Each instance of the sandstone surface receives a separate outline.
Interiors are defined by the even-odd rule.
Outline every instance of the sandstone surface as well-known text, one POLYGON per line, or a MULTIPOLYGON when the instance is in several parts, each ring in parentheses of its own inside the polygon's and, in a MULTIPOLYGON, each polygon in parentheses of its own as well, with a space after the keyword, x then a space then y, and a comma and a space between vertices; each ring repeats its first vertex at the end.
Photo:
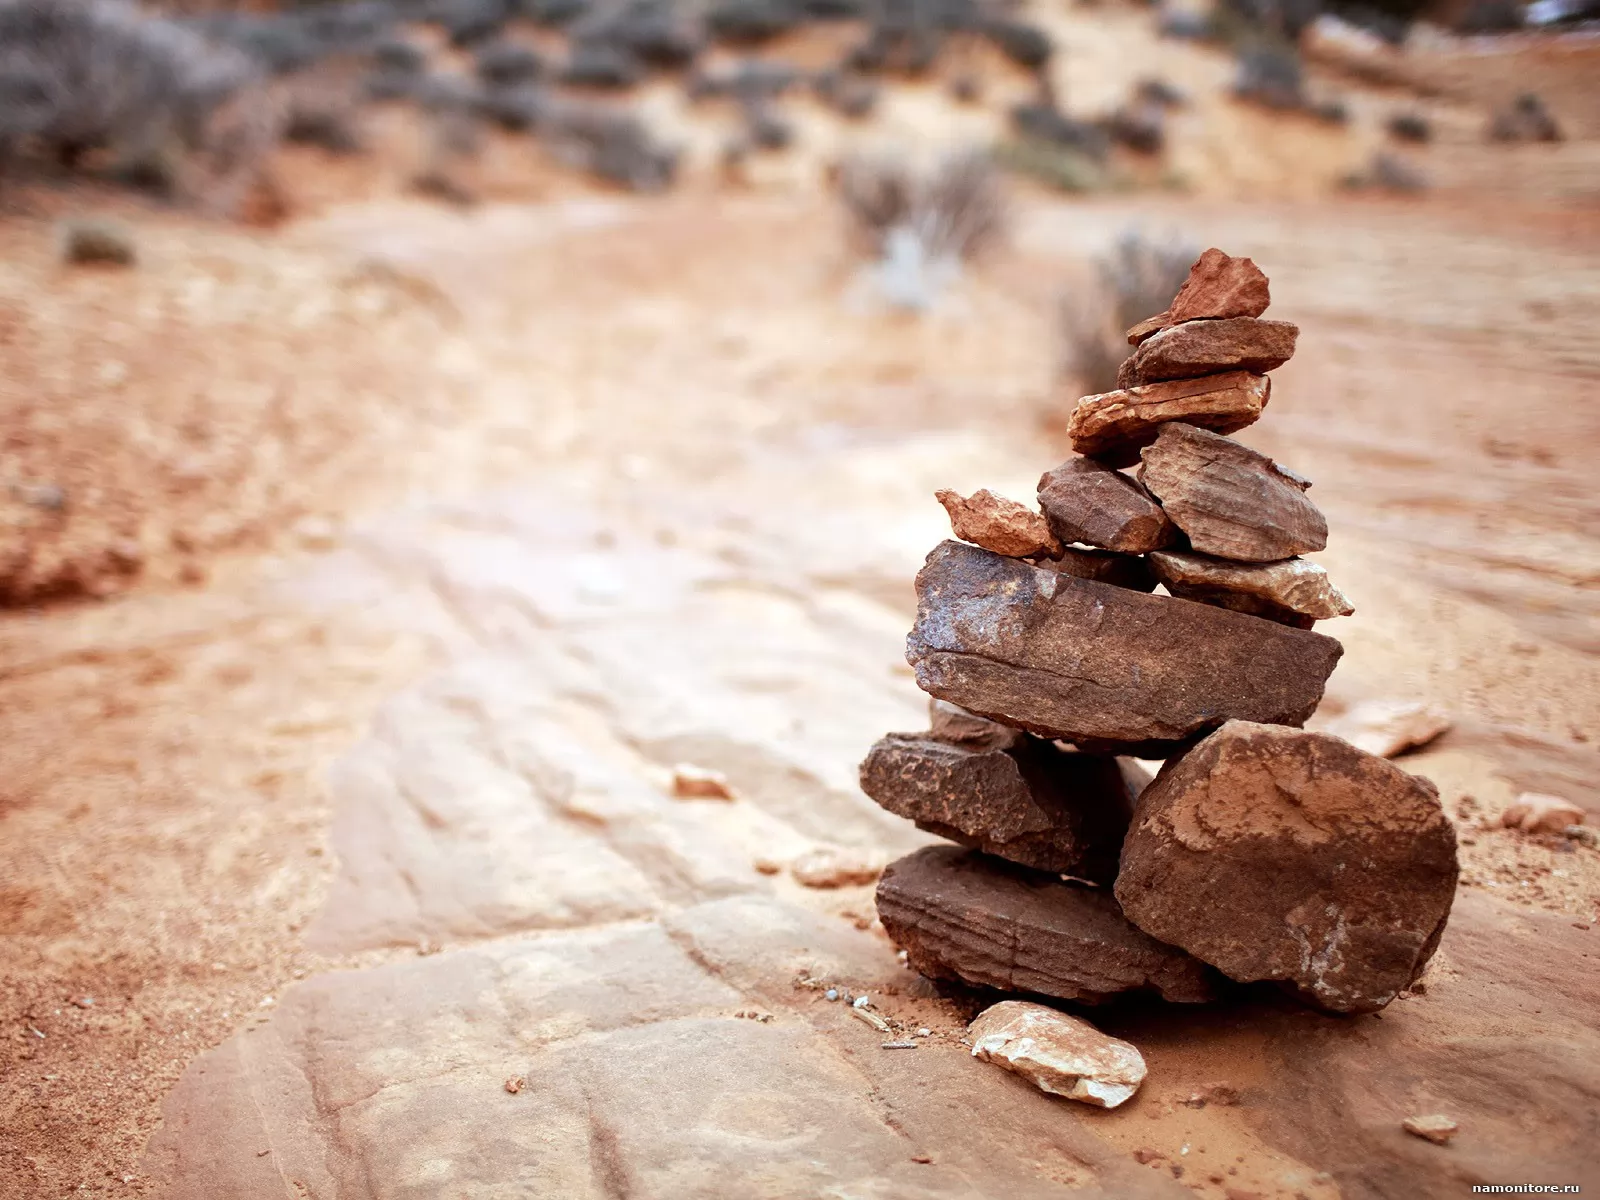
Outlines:
POLYGON ((973 1056, 1023 1076, 1044 1092, 1106 1108, 1116 1108, 1134 1095, 1146 1076, 1146 1063, 1135 1045, 1105 1035, 1088 1022, 1040 1004, 1023 1001, 1004 1001, 985 1010, 968 1027, 973 1056))

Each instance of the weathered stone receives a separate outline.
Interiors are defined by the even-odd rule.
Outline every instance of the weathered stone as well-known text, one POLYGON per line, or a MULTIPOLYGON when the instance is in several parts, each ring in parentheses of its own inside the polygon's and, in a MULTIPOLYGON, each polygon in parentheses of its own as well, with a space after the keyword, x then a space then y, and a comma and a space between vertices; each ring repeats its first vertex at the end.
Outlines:
POLYGON ((720 772, 686 763, 678 763, 673 770, 672 790, 675 797, 687 799, 712 799, 733 800, 735 795, 726 777, 720 772))
POLYGON ((1236 561, 1269 563, 1326 547, 1327 520, 1304 494, 1310 483, 1261 454, 1233 440, 1186 423, 1176 422, 1163 426, 1154 442, 1143 449, 1139 479, 1160 501, 1173 522, 1187 534, 1194 551, 1236 561))
POLYGON ((1115 878, 1120 847, 1135 797, 1114 758, 1067 752, 1039 739, 1026 738, 1008 749, 970 749, 916 734, 890 734, 875 744, 859 768, 861 789, 888 812, 910 819, 923 830, 1027 866, 1107 883, 1115 878))
POLYGON ((956 537, 1001 554, 1018 557, 1055 556, 1061 552, 1062 545, 1052 533, 1043 516, 1019 503, 982 489, 965 498, 948 488, 937 491, 935 496, 950 516, 953 531, 956 537))
POLYGON ((1230 256, 1216 248, 1209 248, 1191 267, 1189 276, 1176 295, 1168 311, 1170 321, 1175 323, 1201 319, 1250 318, 1259 317, 1270 305, 1269 280, 1250 258, 1230 256))
POLYGON ((1569 827, 1583 825, 1586 814, 1582 808, 1561 797, 1540 793, 1526 792, 1517 796, 1502 814, 1501 826, 1533 833, 1561 833, 1569 827))
POLYGON ((1109 891, 1076 885, 969 850, 951 846, 928 846, 888 865, 878 885, 878 914, 892 941, 906 950, 909 963, 922 974, 976 985, 1095 1004, 1125 992, 1151 990, 1174 1002, 1205 1002, 1215 996, 1218 979, 1212 971, 1188 955, 1145 934, 1125 920, 1109 891))
POLYGON ((1022 731, 978 715, 941 699, 929 697, 930 736, 937 740, 968 749, 981 751, 1009 749, 1027 740, 1028 735, 1022 731))
POLYGON ((790 872, 796 881, 809 888, 828 889, 868 884, 877 879, 883 870, 885 856, 875 851, 839 846, 822 846, 806 852, 795 859, 790 865, 790 872))
POLYGON ((1082 580, 947 540, 932 551, 917 578, 918 618, 906 645, 921 689, 984 716, 1045 736, 1143 757, 1163 757, 1232 717, 1298 726, 1313 712, 1342 649, 1337 640, 1226 610, 1082 580))
POLYGON ((1172 545, 1178 539, 1178 532, 1161 507, 1135 480, 1091 458, 1076 457, 1045 473, 1038 482, 1038 500, 1051 532, 1064 543, 1080 543, 1124 553, 1138 554, 1172 545))
POLYGON ((1146 1066, 1140 1051, 1130 1043, 1106 1035, 1086 1021, 1040 1004, 1022 1001, 1003 1001, 985 1010, 968 1027, 972 1056, 1019 1074, 1047 1093, 1105 1108, 1115 1108, 1133 1096, 1146 1076, 1146 1066))
POLYGON ((1067 547, 1057 559, 1040 561, 1037 565, 1079 578, 1087 579, 1144 592, 1151 592, 1158 582, 1145 556, 1106 551, 1067 547))
POLYGON ((1367 753, 1387 758, 1411 749, 1425 746, 1448 730, 1452 723, 1449 715, 1435 705, 1426 702, 1375 699, 1358 703, 1342 714, 1326 722, 1322 727, 1322 731, 1342 738, 1367 753))
POLYGON ((1174 325, 1143 340, 1119 370, 1117 382, 1123 388, 1154 382, 1202 377, 1238 370, 1262 375, 1282 365, 1292 357, 1299 330, 1293 323, 1244 317, 1215 320, 1193 320, 1174 325))
POLYGON ((1129 388, 1081 398, 1074 408, 1068 430, 1074 451, 1092 456, 1111 466, 1122 467, 1139 463, 1139 449, 1155 440, 1160 429, 1166 422, 1181 421, 1223 434, 1235 432, 1256 422, 1270 397, 1270 380, 1265 376, 1236 371, 1208 378, 1181 380, 1129 388))
POLYGON ((1152 554, 1149 559, 1154 574, 1172 595, 1259 616, 1298 628, 1311 628, 1315 621, 1354 613, 1353 606, 1330 581, 1324 568, 1306 559, 1294 558, 1263 564, 1247 564, 1195 554, 1163 551, 1152 554))
POLYGON ((1429 1114, 1406 1117, 1402 1122, 1402 1128, 1408 1133, 1434 1143, 1442 1145, 1451 1141, 1459 1129, 1458 1123, 1444 1114, 1429 1114))
POLYGON ((1342 1013, 1380 1010, 1416 979, 1433 953, 1449 915, 1458 872, 1455 835, 1431 784, 1331 736, 1232 720, 1183 757, 1168 764, 1140 798, 1124 849, 1115 893, 1131 920, 1148 933, 1182 947, 1238 981, 1280 980, 1320 1007, 1342 1013))

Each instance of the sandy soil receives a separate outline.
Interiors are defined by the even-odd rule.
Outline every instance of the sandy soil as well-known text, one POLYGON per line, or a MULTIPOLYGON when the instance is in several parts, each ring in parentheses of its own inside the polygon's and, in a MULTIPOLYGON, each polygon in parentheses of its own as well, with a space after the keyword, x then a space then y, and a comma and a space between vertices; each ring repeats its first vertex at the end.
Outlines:
MULTIPOLYGON (((42 218, 0 221, 0 373, 10 417, 0 450, 7 528, 26 550, 0 564, 7 593, 40 602, 77 586, 112 597, 9 609, 0 621, 7 736, 0 748, 0 1195, 147 1194, 155 1184, 140 1160, 168 1094, 195 1057, 240 1031, 267 1027, 285 988, 330 972, 371 968, 474 939, 449 922, 402 936, 309 938, 352 850, 334 845, 339 800, 327 774, 399 696, 460 666, 465 629, 480 646, 528 621, 580 640, 596 617, 503 585, 452 592, 452 554, 495 556, 499 532, 660 564, 661 579, 721 564, 703 629, 643 621, 634 669, 655 686, 688 668, 655 646, 710 636, 734 612, 776 638, 817 636, 819 671, 857 670, 871 695, 838 734, 797 743, 794 760, 845 790, 861 748, 918 701, 898 655, 916 560, 942 533, 932 488, 991 486, 1018 496, 1064 453, 1060 418, 1076 391, 1057 379, 1053 321, 1062 288, 1083 285, 1087 258, 1131 224, 1254 255, 1273 277, 1275 314, 1303 325, 1302 353, 1282 373, 1268 417, 1244 438, 1312 476, 1336 535, 1323 560, 1357 605, 1326 712, 1368 695, 1429 699, 1451 711, 1456 728, 1406 766, 1434 778, 1463 835, 1463 888, 1558 916, 1581 932, 1600 919, 1600 854, 1570 842, 1500 831, 1493 819, 1519 789, 1558 791, 1600 816, 1594 735, 1600 727, 1600 548, 1590 476, 1600 419, 1589 400, 1600 366, 1590 309, 1600 281, 1600 228, 1591 211, 1526 207, 1522 184, 1468 207, 1444 195, 1407 202, 1337 199, 1304 181, 1307 154, 1329 178, 1361 155, 1362 132, 1287 140, 1259 114, 1207 100, 1179 157, 1203 194, 1066 201, 1018 188, 1012 241, 920 320, 880 310, 856 277, 835 216, 812 185, 627 201, 548 179, 543 203, 491 203, 464 215, 374 194, 356 201, 314 160, 288 164, 330 200, 281 231, 250 231, 134 212, 143 261, 134 272, 63 272, 42 218)), ((1181 1179, 1205 1196, 1235 1185, 1331 1197, 1333 1177, 1282 1165, 1285 1140, 1213 1109, 1183 1107, 1177 1086, 1096 1129, 1122 1151, 1206 1144, 1222 1168, 1181 1179)), ((804 813, 729 808, 693 817, 753 857, 804 848, 804 813)), ((1240 1041, 1166 1048, 1174 1080, 1269 1070, 1240 1041)), ((870 927, 870 889, 818 894, 778 880, 783 902, 870 927)), ((962 1009, 907 984, 897 1017, 956 1043, 962 1009)), ((683 748, 640 736, 596 754, 648 776, 683 748)), ((1099 30, 1063 29, 1085 62, 1132 34, 1133 15, 1114 12, 1099 30)), ((787 687, 765 697, 773 723, 808 723, 827 692, 787 687)), ((1449 179, 1481 179, 1493 164, 1464 140, 1429 150, 1449 179)), ((1592 185, 1588 142, 1539 159, 1536 170, 1592 185)), ((1199 89, 1220 67, 1185 48, 1170 69, 1199 89)), ((1448 89, 1436 106, 1478 103, 1448 89)))

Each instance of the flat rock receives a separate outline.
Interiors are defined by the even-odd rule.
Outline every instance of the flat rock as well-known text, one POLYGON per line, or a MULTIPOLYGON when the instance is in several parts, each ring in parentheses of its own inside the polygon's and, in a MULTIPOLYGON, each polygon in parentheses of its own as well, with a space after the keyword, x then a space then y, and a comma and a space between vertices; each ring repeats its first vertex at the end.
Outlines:
POLYGON ((1025 732, 978 715, 941 699, 929 697, 930 736, 940 741, 971 750, 1005 750, 1027 741, 1028 736, 1025 732))
POLYGON ((1365 752, 1386 758, 1429 744, 1451 728, 1452 722, 1447 712, 1428 702, 1378 698, 1359 702, 1345 712, 1323 724, 1322 731, 1342 738, 1365 752))
POLYGON ((1068 430, 1073 450, 1119 468, 1139 463, 1139 449, 1153 442, 1166 422, 1180 421, 1224 434, 1235 432, 1256 422, 1270 398, 1270 380, 1265 376, 1236 371, 1201 379, 1187 379, 1132 387, 1080 398, 1073 411, 1068 430))
POLYGON ((1163 551, 1152 554, 1149 559, 1153 573, 1172 595, 1259 616, 1299 628, 1310 628, 1315 621, 1354 613, 1354 608, 1329 579, 1325 569, 1310 560, 1294 558, 1268 563, 1242 563, 1197 554, 1163 551))
POLYGON ((1189 320, 1146 337, 1119 370, 1117 383, 1122 387, 1178 379, 1198 378, 1236 370, 1264 374, 1286 363, 1293 355, 1299 330, 1294 323, 1245 317, 1235 317, 1217 320, 1189 320))
POLYGON ((1327 520, 1304 494, 1311 483, 1256 451, 1212 431, 1181 422, 1164 425, 1153 443, 1141 450, 1140 479, 1190 541, 1195 552, 1245 562, 1273 562, 1326 547, 1327 520))
POLYGON ((965 499, 951 490, 943 489, 936 492, 936 498, 949 514, 953 531, 956 537, 1000 554, 1017 557, 1054 556, 1061 552, 1062 544, 1053 534, 1044 517, 1023 505, 982 488, 965 499))
POLYGON ((1037 565, 1079 578, 1087 579, 1144 592, 1153 591, 1157 580, 1145 556, 1101 550, 1068 547, 1054 560, 1040 560, 1037 565))
POLYGON ((922 690, 989 718, 1044 736, 1145 757, 1163 757, 1232 717, 1298 726, 1312 714, 1343 648, 1335 639, 1219 608, 1082 580, 948 540, 934 549, 917 578, 918 616, 907 642, 907 656, 922 690))
POLYGON ((1135 346, 1154 334, 1173 324, 1170 309, 1157 314, 1138 323, 1128 329, 1125 334, 1128 344, 1135 346))
POLYGON ((1007 749, 970 749, 917 734, 890 734, 874 745, 859 769, 862 790, 889 812, 910 819, 923 830, 1029 867, 1105 882, 1115 879, 1120 848, 1135 796, 1114 758, 1064 751, 1040 739, 1027 738, 1007 749))
POLYGON ((805 887, 820 889, 829 889, 870 884, 879 877, 883 869, 885 856, 874 850, 837 846, 822 846, 803 853, 790 864, 790 872, 794 879, 805 887))
POLYGON ((976 985, 1094 1004, 1128 991, 1154 991, 1173 1002, 1204 1002, 1216 996, 1216 975, 1192 957, 1143 933, 1125 919, 1108 891, 1079 886, 972 851, 949 846, 930 846, 889 864, 878 886, 877 903, 880 918, 891 939, 905 950, 910 964, 924 975, 976 985))
POLYGON ((1079 543, 1123 553, 1140 554, 1174 544, 1178 537, 1177 529, 1149 493, 1132 478, 1093 459, 1078 456, 1043 474, 1038 484, 1038 500, 1051 533, 1063 543, 1079 543))
POLYGON ((1385 1006, 1416 979, 1434 952, 1450 911, 1458 872, 1455 835, 1431 784, 1329 735, 1232 720, 1181 758, 1169 763, 1141 796, 1124 847, 1115 893, 1132 921, 1146 932, 1182 947, 1237 981, 1279 980, 1319 1007, 1338 1012, 1372 1012, 1385 1006))
POLYGON ((1135 1045, 1105 1034, 1086 1021, 1031 1001, 1003 1001, 982 1012, 968 1027, 973 1056, 1019 1074, 1044 1092, 1105 1108, 1116 1108, 1134 1095, 1147 1074, 1143 1057, 1135 1045))

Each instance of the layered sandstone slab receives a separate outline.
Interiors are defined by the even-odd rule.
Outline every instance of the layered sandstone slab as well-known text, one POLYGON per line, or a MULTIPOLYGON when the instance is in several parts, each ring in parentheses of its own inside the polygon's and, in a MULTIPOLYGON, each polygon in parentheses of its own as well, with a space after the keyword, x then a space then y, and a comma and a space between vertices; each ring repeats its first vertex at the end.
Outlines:
POLYGON ((1070 418, 1068 432, 1074 450, 1117 468, 1138 464, 1140 448, 1153 442, 1164 423, 1180 421, 1224 434, 1236 432, 1256 422, 1270 398, 1270 381, 1266 376, 1234 371, 1202 379, 1188 379, 1124 388, 1079 399, 1070 418))

